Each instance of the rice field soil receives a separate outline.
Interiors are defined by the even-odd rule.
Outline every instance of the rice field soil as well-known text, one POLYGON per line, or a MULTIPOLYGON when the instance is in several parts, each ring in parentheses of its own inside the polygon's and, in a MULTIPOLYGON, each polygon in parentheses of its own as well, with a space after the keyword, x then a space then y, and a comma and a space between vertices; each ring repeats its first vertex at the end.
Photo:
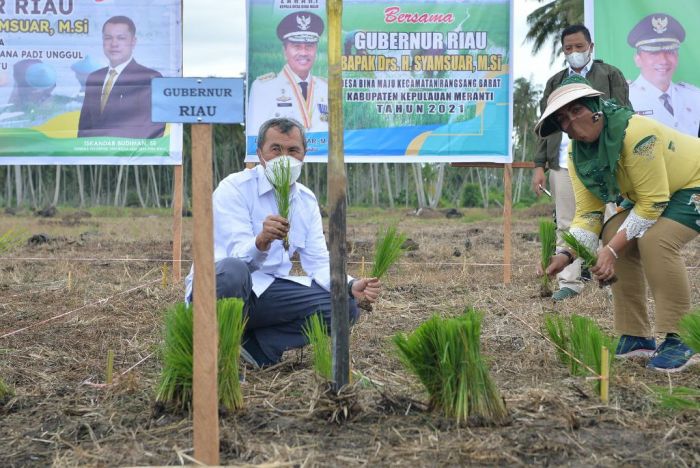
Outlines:
MULTIPOLYGON (((363 210, 350 210, 348 218, 349 272, 356 276, 371 264, 377 227, 393 221, 419 248, 406 252, 382 279, 386 290, 372 311, 363 315, 351 332, 353 384, 339 396, 328 393, 327 384, 315 375, 308 350, 287 352, 283 363, 261 371, 243 368, 243 410, 220 413, 221 464, 281 466, 381 466, 394 465, 433 466, 546 464, 551 465, 700 465, 700 411, 692 410, 673 411, 662 407, 651 389, 656 386, 700 388, 700 366, 671 377, 646 369, 639 359, 618 364, 610 386, 610 405, 601 405, 591 380, 570 376, 540 332, 546 313, 577 313, 592 318, 608 332, 612 329, 611 299, 607 290, 590 283, 579 296, 560 305, 540 296, 535 270, 540 255, 536 232, 540 211, 516 211, 513 227, 513 284, 502 285, 502 242, 501 213, 472 210, 458 219, 415 217, 403 211, 363 210), (390 340, 397 332, 409 333, 434 314, 451 317, 460 315, 468 305, 484 312, 481 349, 509 411, 508 424, 495 427, 459 425, 427 409, 428 398, 418 381, 404 370, 390 340)), ((0 234, 12 228, 33 240, 0 255, 0 376, 15 394, 0 402, 0 466, 79 466, 169 465, 192 464, 192 424, 190 414, 172 412, 154 402, 161 365, 157 353, 162 340, 162 311, 183 297, 183 284, 161 284, 162 266, 171 256, 171 219, 166 215, 132 216, 118 218, 77 216, 52 218, 0 215, 0 234), (114 350, 114 385, 104 386, 108 350, 114 350)), ((700 239, 695 239, 683 252, 690 273, 693 306, 700 305, 700 239)), ((186 219, 183 258, 190 259, 192 219, 186 219)))

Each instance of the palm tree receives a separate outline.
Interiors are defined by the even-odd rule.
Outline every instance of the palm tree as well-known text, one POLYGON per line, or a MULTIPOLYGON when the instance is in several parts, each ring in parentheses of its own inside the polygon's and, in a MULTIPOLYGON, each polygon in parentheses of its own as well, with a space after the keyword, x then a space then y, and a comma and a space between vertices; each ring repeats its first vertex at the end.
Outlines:
POLYGON ((533 54, 539 52, 546 42, 550 42, 552 49, 551 62, 553 63, 556 57, 561 54, 560 32, 569 25, 583 23, 584 15, 583 0, 537 0, 541 3, 548 2, 535 10, 527 16, 527 22, 529 29, 525 39, 533 42, 532 50, 533 54))
MULTIPOLYGON (((527 153, 532 153, 528 147, 528 138, 531 128, 533 128, 537 118, 538 103, 541 95, 541 90, 539 86, 534 86, 530 81, 525 78, 520 77, 515 80, 514 84, 513 99, 514 99, 513 110, 514 127, 516 134, 516 139, 521 150, 521 161, 525 161, 527 153)), ((514 197, 516 203, 520 200, 520 196, 522 188, 523 169, 519 169, 514 197)))

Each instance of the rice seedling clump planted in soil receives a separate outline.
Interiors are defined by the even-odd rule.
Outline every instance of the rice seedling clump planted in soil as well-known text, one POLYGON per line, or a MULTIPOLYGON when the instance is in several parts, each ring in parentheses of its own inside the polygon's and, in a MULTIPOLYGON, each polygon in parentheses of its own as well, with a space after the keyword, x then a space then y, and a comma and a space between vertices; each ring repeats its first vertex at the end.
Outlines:
POLYGON ((308 340, 312 350, 314 368, 318 375, 327 380, 331 380, 332 376, 332 355, 330 338, 328 334, 328 330, 324 321, 320 314, 315 314, 308 318, 303 330, 308 340))
MULTIPOLYGON (((165 318, 165 334, 162 355, 163 366, 156 396, 157 401, 171 404, 184 410, 191 404, 192 396, 193 366, 193 307, 180 302, 167 310, 165 318)), ((243 300, 228 298, 217 301, 217 316, 219 333, 218 350, 218 387, 219 403, 229 410, 233 410, 242 407, 243 401, 239 378, 239 360, 241 340, 245 324, 243 313, 243 300)))
POLYGON ((10 387, 4 382, 2 378, 0 378, 0 402, 12 396, 13 396, 14 393, 10 387))
POLYGON ((684 315, 679 323, 681 337, 684 343, 688 345, 695 353, 700 353, 700 310, 684 315))
MULTIPOLYGON (((559 315, 553 314, 545 317, 544 327, 550 339, 555 345, 555 351, 560 361, 569 367, 570 375, 579 376, 591 374, 590 368, 596 376, 600 376, 602 371, 602 346, 606 347, 609 351, 614 351, 617 346, 617 339, 604 333, 596 323, 589 318, 574 314, 569 317, 564 318, 559 315)), ((608 356, 608 364, 612 376, 612 364, 614 360, 614 353, 610 352, 608 356)), ((600 380, 596 380, 596 390, 600 392, 600 380)))
POLYGON ((543 297, 551 296, 551 289, 550 278, 545 272, 552 256, 555 252, 556 246, 556 224, 550 220, 540 220, 539 225, 539 236, 541 247, 541 252, 540 265, 543 272, 540 295, 543 297))
POLYGON ((488 368, 480 352, 481 314, 472 309, 467 309, 466 313, 460 317, 444 319, 438 316, 434 316, 425 322, 409 335, 399 334, 394 337, 394 342, 398 349, 400 359, 407 369, 419 379, 429 395, 431 406, 459 423, 469 421, 485 424, 502 424, 508 419, 505 404, 489 374, 488 368))

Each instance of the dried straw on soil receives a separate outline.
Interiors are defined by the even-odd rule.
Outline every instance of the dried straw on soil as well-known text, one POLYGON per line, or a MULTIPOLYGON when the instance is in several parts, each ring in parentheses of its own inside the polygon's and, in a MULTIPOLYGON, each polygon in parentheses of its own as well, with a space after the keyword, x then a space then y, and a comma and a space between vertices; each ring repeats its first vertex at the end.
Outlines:
MULTIPOLYGON (((361 247, 353 251, 349 271, 358 275, 363 254, 369 264, 371 247, 379 222, 400 219, 400 229, 421 245, 417 251, 408 252, 386 275, 384 294, 372 312, 361 317, 351 334, 354 383, 339 397, 332 396, 313 372, 308 352, 290 352, 281 364, 262 371, 246 370, 243 388, 245 409, 221 416, 221 463, 275 466, 380 465, 549 464, 608 465, 657 463, 699 465, 700 413, 660 410, 646 385, 700 386, 700 368, 670 377, 646 370, 640 360, 620 364, 611 385, 611 405, 601 406, 590 381, 570 377, 539 332, 544 314, 554 308, 552 301, 540 298, 534 272, 539 246, 527 236, 537 230, 536 217, 515 221, 514 284, 503 287, 500 267, 475 265, 500 263, 501 228, 498 220, 467 224, 463 219, 421 219, 397 213, 350 213, 347 239, 361 247), (512 421, 508 427, 461 427, 426 410, 427 398, 417 381, 404 372, 389 340, 395 333, 411 331, 434 313, 455 316, 469 304, 485 312, 482 345, 493 376, 507 402, 512 421)), ((170 254, 170 219, 91 219, 68 226, 29 218, 0 217, 0 233, 13 226, 32 234, 46 232, 57 241, 11 251, 12 257, 51 257, 56 261, 0 261, 0 335, 69 311, 76 312, 0 340, 0 375, 17 393, 0 410, 0 466, 153 465, 191 463, 192 424, 188 415, 164 412, 153 404, 160 364, 153 355, 161 335, 161 311, 182 297, 182 285, 160 286, 160 262, 112 260, 127 258, 168 258, 170 254), (115 350, 115 386, 102 386, 108 349, 115 350), (69 270, 72 289, 66 289, 69 270)), ((589 285, 580 296, 555 309, 590 316, 609 331, 612 327, 611 302, 606 290, 589 285)), ((695 240, 684 252, 690 271, 693 304, 700 304, 700 240, 695 240)))

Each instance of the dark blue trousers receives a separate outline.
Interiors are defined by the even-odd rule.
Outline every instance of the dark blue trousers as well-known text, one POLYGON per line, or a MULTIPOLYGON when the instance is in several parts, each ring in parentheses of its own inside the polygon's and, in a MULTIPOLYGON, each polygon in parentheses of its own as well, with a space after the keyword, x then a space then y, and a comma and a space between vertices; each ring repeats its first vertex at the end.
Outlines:
MULTIPOLYGON (((238 259, 226 258, 216 263, 216 289, 217 299, 235 296, 244 300, 247 322, 243 340, 257 341, 269 364, 279 362, 285 350, 303 347, 308 343, 302 329, 308 317, 316 313, 321 314, 330 331, 331 311, 331 294, 313 281, 310 287, 277 277, 259 298, 252 292, 252 280, 248 264, 238 259)), ((349 298, 349 319, 353 324, 359 315, 354 299, 349 298)), ((253 349, 245 348, 251 352, 256 347, 252 342, 253 349)))

